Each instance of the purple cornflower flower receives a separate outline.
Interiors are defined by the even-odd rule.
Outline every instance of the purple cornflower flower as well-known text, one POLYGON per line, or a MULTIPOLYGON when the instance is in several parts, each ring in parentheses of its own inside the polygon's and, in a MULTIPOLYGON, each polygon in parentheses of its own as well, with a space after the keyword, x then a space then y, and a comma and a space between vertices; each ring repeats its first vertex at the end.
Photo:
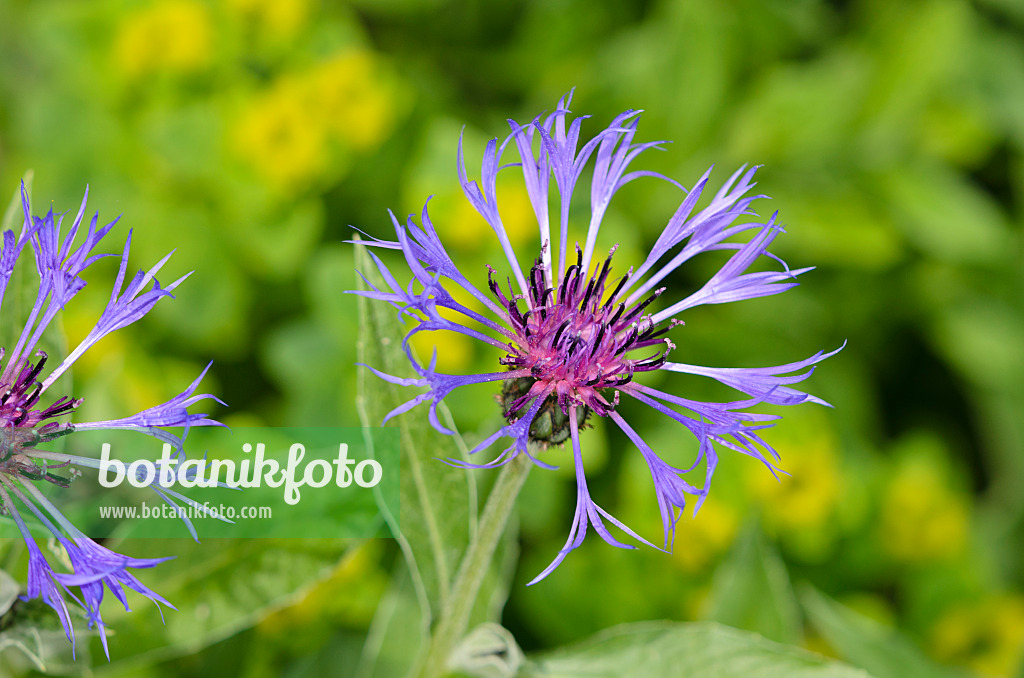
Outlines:
MULTIPOLYGON (((182 393, 165 403, 122 419, 90 423, 70 422, 71 416, 83 400, 47 392, 81 355, 103 337, 144 317, 161 298, 168 297, 187 275, 162 288, 155 276, 170 254, 146 272, 138 271, 124 289, 130 242, 129 232, 110 300, 94 328, 54 370, 42 377, 49 356, 36 347, 53 318, 87 284, 80 276, 92 263, 111 254, 92 254, 117 220, 97 229, 98 214, 93 217, 83 242, 75 247, 86 208, 88 189, 68 233, 61 237, 62 216, 49 211, 45 217, 32 217, 24 184, 21 191, 24 220, 20 233, 4 232, 0 263, 0 306, 25 244, 31 243, 39 279, 38 295, 15 345, 0 348, 0 513, 12 515, 30 552, 26 599, 39 598, 56 611, 69 640, 74 644, 72 617, 66 595, 84 608, 89 628, 97 627, 109 658, 100 607, 106 587, 128 610, 125 588, 132 589, 158 604, 173 606, 129 573, 129 568, 151 568, 168 558, 136 559, 108 550, 78 530, 36 486, 42 481, 67 488, 78 469, 71 468, 68 477, 58 472, 61 468, 79 466, 99 468, 99 459, 42 450, 49 442, 78 430, 130 429, 140 431, 180 447, 189 426, 221 425, 204 414, 188 413, 187 407, 206 398, 221 402, 211 394, 193 395, 206 370, 182 393), (40 550, 19 510, 20 505, 56 537, 72 565, 73 573, 57 573, 40 550), (180 438, 161 428, 183 428, 180 438)), ((167 494, 180 495, 151 484, 161 497, 174 504, 167 494)))
POLYGON ((419 378, 400 378, 369 368, 387 382, 429 389, 390 412, 385 420, 427 401, 433 427, 448 434, 435 415, 438 404, 456 388, 488 382, 502 383, 500 399, 507 423, 470 451, 476 454, 504 436, 513 443, 490 463, 464 465, 486 469, 504 464, 523 453, 541 467, 554 468, 537 458, 534 452, 571 439, 577 482, 577 505, 569 538, 552 563, 529 583, 545 578, 582 542, 590 523, 605 541, 620 548, 635 548, 612 537, 605 520, 641 542, 653 546, 595 503, 588 492, 579 433, 590 414, 611 419, 637 447, 649 467, 663 522, 665 549, 669 549, 688 494, 695 498, 695 513, 706 497, 721 447, 756 458, 775 472, 771 459, 779 455, 760 435, 777 416, 744 411, 759 403, 782 405, 825 401, 790 387, 811 375, 815 364, 838 352, 818 353, 802 361, 769 368, 714 368, 668 361, 675 344, 665 335, 682 322, 676 318, 690 308, 777 294, 797 285, 796 278, 811 268, 792 270, 766 249, 782 230, 775 213, 765 222, 734 223, 743 216, 757 216, 749 206, 764 195, 750 195, 756 167, 738 169, 699 212, 695 209, 709 179, 710 168, 689 191, 658 172, 626 170, 638 155, 665 142, 633 143, 640 111, 627 111, 579 148, 582 118, 570 118, 571 91, 552 113, 522 125, 509 119, 512 132, 503 142, 493 139, 485 147, 480 182, 468 179, 460 139, 457 169, 465 196, 492 228, 506 256, 511 278, 502 286, 489 266, 489 297, 459 270, 443 246, 424 207, 419 225, 411 214, 404 226, 391 214, 397 240, 366 242, 370 246, 402 251, 414 279, 404 287, 377 256, 370 254, 389 290, 375 289, 355 293, 390 303, 420 322, 405 337, 404 348, 419 378), (639 177, 663 178, 686 193, 644 261, 616 280, 611 276, 614 246, 603 261, 595 258, 597 236, 612 196, 624 185, 639 177), (417 332, 442 330, 460 333, 495 347, 505 354, 498 362, 506 369, 474 376, 442 374, 435 370, 436 359, 425 367, 415 359, 408 342, 417 332), (687 428, 698 442, 696 460, 686 469, 664 462, 616 409, 623 395, 644 403, 687 428), (525 271, 513 250, 497 207, 496 178, 499 170, 519 166, 540 230, 535 262, 525 271), (705 375, 747 395, 747 400, 699 403, 640 384, 642 374, 657 370, 705 375), (695 255, 712 250, 733 250, 731 257, 705 285, 685 298, 665 304, 659 282, 695 255), (569 213, 576 185, 590 159, 594 159, 589 222, 583 247, 569 235, 569 213), (492 312, 489 318, 455 301, 452 286, 460 287, 492 312), (762 255, 777 261, 782 271, 747 272, 762 255), (700 487, 682 477, 703 461, 706 475, 700 487), (560 208, 552 224, 548 192, 553 174, 560 208), (501 158, 511 144, 518 152, 519 162, 502 165, 501 158), (440 308, 462 315, 461 322, 442 317, 440 308))

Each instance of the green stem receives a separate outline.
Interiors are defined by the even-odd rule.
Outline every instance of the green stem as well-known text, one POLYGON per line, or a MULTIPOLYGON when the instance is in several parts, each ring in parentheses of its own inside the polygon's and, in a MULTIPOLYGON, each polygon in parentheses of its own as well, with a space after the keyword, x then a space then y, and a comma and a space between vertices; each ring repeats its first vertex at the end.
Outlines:
POLYGON ((422 678, 438 678, 446 674, 448 660, 456 645, 466 633, 471 613, 482 583, 486 575, 498 544, 514 508, 515 500, 527 476, 532 464, 526 455, 519 455, 503 467, 486 503, 477 531, 468 548, 457 573, 448 599, 433 630, 425 657, 418 675, 422 678))

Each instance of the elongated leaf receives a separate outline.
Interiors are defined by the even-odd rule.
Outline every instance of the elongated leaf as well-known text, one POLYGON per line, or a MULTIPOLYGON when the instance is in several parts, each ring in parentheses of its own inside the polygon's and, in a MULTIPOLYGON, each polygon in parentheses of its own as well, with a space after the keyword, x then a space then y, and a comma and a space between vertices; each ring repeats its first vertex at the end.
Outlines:
POLYGON ((750 523, 736 542, 731 555, 716 571, 706 619, 758 633, 776 642, 793 643, 800 641, 800 626, 799 607, 784 564, 774 548, 765 541, 759 525, 750 523))
POLYGON ((470 620, 470 628, 486 623, 500 623, 504 607, 509 595, 520 553, 519 542, 519 527, 517 517, 512 515, 493 556, 487 575, 481 585, 470 620))
MULTIPOLYGON (((188 540, 138 539, 115 545, 117 551, 136 557, 177 556, 153 569, 135 572, 139 579, 179 609, 160 612, 149 601, 130 596, 131 612, 115 604, 103 607, 104 621, 112 633, 109 638, 113 672, 124 671, 131 667, 190 654, 252 626, 277 609, 290 603, 333 571, 351 542, 343 540, 301 539, 208 539, 198 543, 188 540)), ((99 652, 98 641, 94 641, 94 650, 99 652)))
POLYGON ((884 173, 878 185, 893 206, 897 224, 901 227, 908 239, 937 260, 953 262, 998 262, 1009 252, 1008 245, 1011 231, 996 203, 983 191, 951 170, 939 167, 902 167, 898 170, 884 173))
POLYGON ((473 629, 462 641, 454 651, 449 665, 457 674, 481 678, 514 678, 525 661, 523 654, 510 631, 495 623, 485 623, 473 629))
POLYGON ((390 678, 407 675, 411 670, 426 641, 426 631, 421 623, 422 613, 408 568, 399 563, 392 578, 390 588, 382 600, 373 619, 354 678, 390 678))
MULTIPOLYGON (((450 585, 466 547, 475 530, 476 508, 475 480, 470 472, 441 463, 440 458, 465 458, 465 448, 457 437, 441 435, 429 425, 424 412, 414 410, 396 419, 402 435, 400 509, 389 505, 382 507, 409 565, 427 623, 435 616, 448 597, 450 585)), ((384 302, 374 302, 361 298, 359 308, 360 333, 358 352, 360 362, 392 375, 408 376, 411 371, 408 359, 401 346, 405 331, 394 308, 384 302)), ((362 369, 359 382, 358 407, 365 426, 379 426, 389 411, 418 394, 417 390, 395 386, 362 369)), ((374 285, 381 284, 376 268, 362 246, 356 246, 356 268, 374 285)))
POLYGON ((63 630, 45 629, 29 624, 19 624, 0 633, 0 675, 11 675, 6 671, 12 671, 14 675, 23 675, 31 669, 62 675, 73 675, 84 673, 89 663, 89 652, 80 650, 73 659, 71 649, 63 630))
POLYGON ((0 616, 7 612, 18 597, 20 590, 19 584, 4 570, 0 570, 0 616))
POLYGON ((800 599, 812 625, 845 660, 869 671, 878 678, 902 678, 908 676, 919 678, 962 678, 965 674, 937 664, 926 657, 914 644, 895 629, 887 627, 844 606, 812 587, 806 586, 800 590, 800 599))
POLYGON ((710 622, 683 623, 645 622, 610 628, 580 644, 539 657, 519 673, 520 678, 618 678, 622 676, 655 676, 659 678, 840 678, 869 678, 866 672, 792 646, 777 644, 760 636, 710 622))

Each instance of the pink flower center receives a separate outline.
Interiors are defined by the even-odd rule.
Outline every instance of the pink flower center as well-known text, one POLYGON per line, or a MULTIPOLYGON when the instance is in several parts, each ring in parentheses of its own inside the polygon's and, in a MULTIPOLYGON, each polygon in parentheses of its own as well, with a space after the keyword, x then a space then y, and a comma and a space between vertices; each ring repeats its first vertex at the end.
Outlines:
POLYGON ((618 402, 617 391, 610 401, 602 395, 601 390, 624 385, 632 380, 634 373, 658 369, 674 345, 663 336, 674 324, 664 324, 660 329, 644 311, 665 289, 658 289, 649 297, 628 308, 617 299, 631 272, 621 278, 609 294, 606 290, 613 252, 588 275, 582 268, 582 253, 577 247, 577 263, 569 266, 559 285, 551 286, 539 258, 530 271, 527 309, 523 312, 518 305, 525 297, 511 293, 507 297, 489 274, 489 287, 507 311, 509 322, 517 338, 509 344, 509 353, 499 361, 513 370, 529 369, 531 377, 507 381, 502 398, 506 417, 512 420, 520 416, 526 404, 541 396, 547 398, 537 419, 548 415, 552 422, 540 421, 540 432, 551 428, 550 442, 561 442, 568 420, 555 414, 556 409, 566 416, 572 403, 594 411, 601 416, 608 414, 618 402), (630 353, 643 348, 655 348, 653 354, 633 359, 630 353))
POLYGON ((26 361, 15 371, 15 376, 10 383, 0 383, 0 471, 4 468, 3 464, 22 449, 33 447, 39 443, 49 441, 73 431, 73 427, 69 424, 50 420, 72 412, 82 401, 64 396, 46 408, 34 409, 40 400, 42 386, 37 379, 47 360, 47 354, 40 350, 35 355, 40 359, 34 365, 26 361))

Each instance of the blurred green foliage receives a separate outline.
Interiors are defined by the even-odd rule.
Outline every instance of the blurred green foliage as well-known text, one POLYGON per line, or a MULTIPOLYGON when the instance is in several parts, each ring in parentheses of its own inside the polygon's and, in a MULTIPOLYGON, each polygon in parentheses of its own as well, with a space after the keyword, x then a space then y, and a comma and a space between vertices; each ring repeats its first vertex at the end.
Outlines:
MULTIPOLYGON (((163 401, 214 359, 206 387, 231 405, 216 416, 234 425, 356 425, 356 303, 342 292, 355 286, 350 224, 376 236, 390 231, 386 210, 418 213, 429 194, 434 222, 467 274, 481 276, 498 257, 483 223, 458 195, 454 147, 463 124, 470 167, 486 139, 506 132, 505 118, 531 119, 576 85, 575 112, 594 114, 593 133, 624 108, 645 108, 641 137, 675 142, 642 162, 689 185, 713 162, 720 181, 742 162, 765 164, 758 181, 788 228, 776 251, 794 266, 817 265, 800 287, 782 296, 692 312, 676 343, 687 362, 724 366, 782 364, 849 341, 809 382, 836 410, 802 408, 769 433, 791 475, 778 482, 750 460, 724 457, 710 498, 696 519, 683 518, 671 557, 648 549, 625 553, 591 539, 538 587, 524 586, 562 544, 573 512, 570 472, 533 472, 521 498, 521 560, 502 620, 526 651, 554 648, 615 624, 650 619, 715 619, 844 659, 882 676, 878 666, 959 667, 983 676, 1020 675, 1024 646, 1024 237, 1024 11, 1013 0, 651 0, 642 2, 532 1, 98 0, 1 0, 0 5, 0 177, 5 195, 33 167, 36 209, 76 207, 86 182, 102 219, 124 214, 117 235, 133 228, 133 264, 142 267, 177 247, 167 275, 196 270, 172 302, 100 344, 76 367, 82 418, 120 416, 163 401), (736 586, 778 603, 773 615, 720 595, 736 586), (888 655, 863 650, 886 633, 899 639, 888 655)), ((402 606, 398 545, 388 542, 132 543, 131 555, 180 555, 143 580, 181 607, 161 626, 154 609, 110 618, 112 664, 82 655, 64 670, 102 675, 355 675, 371 618, 381 605, 402 606)), ((600 426, 586 433, 587 468, 596 500, 645 536, 661 533, 648 475, 623 435, 600 426)), ((665 184, 635 182, 614 200, 600 246, 621 243, 617 260, 636 262, 667 220, 679 195, 665 184)), ((71 341, 85 335, 104 305, 108 261, 63 317, 71 341)), ((658 452, 692 455, 670 423, 626 402, 623 411, 658 452)), ((523 258, 537 245, 523 189, 509 182, 502 212, 523 258)), ((469 442, 498 416, 490 395, 483 391, 448 402, 469 442)), ((436 337, 442 370, 493 370, 497 356, 449 337, 436 337)), ((678 289, 693 288, 721 263, 709 256, 669 280, 678 289)), ((673 375, 661 385, 691 397, 719 397, 715 386, 673 375)), ((25 571, 16 554, 0 555, 17 579, 25 571)))

